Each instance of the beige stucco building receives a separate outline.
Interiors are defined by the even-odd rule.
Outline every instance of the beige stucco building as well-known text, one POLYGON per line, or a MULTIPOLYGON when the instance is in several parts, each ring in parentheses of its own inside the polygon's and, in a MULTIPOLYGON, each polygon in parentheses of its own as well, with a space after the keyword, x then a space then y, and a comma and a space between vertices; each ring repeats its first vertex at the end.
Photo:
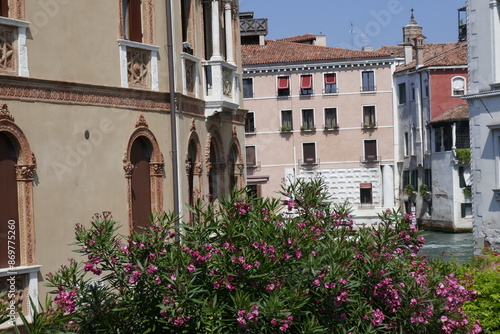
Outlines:
POLYGON ((275 196, 282 183, 291 178, 313 177, 319 175, 325 179, 333 201, 351 203, 357 217, 375 217, 380 210, 394 207, 398 180, 396 176, 396 146, 395 125, 397 121, 394 109, 392 75, 394 68, 394 59, 385 53, 325 47, 325 36, 306 35, 278 40, 265 40, 267 22, 262 19, 254 19, 251 13, 244 13, 241 18, 244 105, 248 112, 245 125, 248 183, 250 190, 264 196, 275 196))
POLYGON ((137 0, 89 1, 50 0, 46 1, 0 0, 0 7, 0 261, 0 292, 10 285, 6 279, 14 274, 18 303, 28 310, 28 296, 45 300, 44 276, 75 254, 71 253, 75 223, 88 224, 95 212, 109 211, 122 224, 121 233, 126 234, 134 227, 145 224, 148 213, 175 210, 189 219, 185 204, 197 199, 214 200, 234 186, 244 187, 244 113, 241 107, 238 1, 212 0, 141 1, 137 0), (7 236, 14 236, 12 248, 7 236), (174 110, 176 116, 172 122, 171 115, 174 110))

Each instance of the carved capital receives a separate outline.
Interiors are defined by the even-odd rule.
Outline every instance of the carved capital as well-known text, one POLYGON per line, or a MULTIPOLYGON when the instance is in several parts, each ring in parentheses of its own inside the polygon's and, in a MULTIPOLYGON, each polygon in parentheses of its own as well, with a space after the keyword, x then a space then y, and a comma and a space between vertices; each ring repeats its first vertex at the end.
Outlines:
POLYGON ((235 172, 239 172, 237 173, 242 174, 245 168, 245 165, 241 163, 237 163, 236 165, 235 163, 235 172))
POLYGON ((150 163, 150 169, 151 175, 156 176, 163 176, 165 163, 161 162, 152 162, 154 163, 150 163))
POLYGON ((202 163, 201 162, 197 162, 195 163, 195 167, 194 174, 197 175, 202 175, 203 171, 202 163))
POLYGON ((14 122, 14 118, 10 113, 8 109, 8 108, 7 104, 3 104, 3 105, 0 111, 0 120, 8 120, 14 122))
POLYGON ((129 163, 124 163, 123 167, 125 172, 125 176, 128 178, 130 178, 135 167, 133 163, 127 162, 129 163))
POLYGON ((186 174, 190 174, 189 173, 192 167, 192 163, 187 159, 186 158, 185 163, 186 174))
POLYGON ((29 180, 33 180, 36 170, 36 165, 16 165, 16 169, 17 179, 20 180, 25 180, 25 181, 29 180))

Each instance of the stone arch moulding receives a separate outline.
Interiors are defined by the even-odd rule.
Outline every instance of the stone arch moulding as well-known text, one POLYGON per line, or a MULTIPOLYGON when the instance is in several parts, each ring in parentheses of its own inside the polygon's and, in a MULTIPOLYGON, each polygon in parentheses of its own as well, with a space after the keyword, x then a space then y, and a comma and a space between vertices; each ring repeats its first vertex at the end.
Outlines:
POLYGON ((128 207, 129 227, 131 232, 133 228, 132 205, 132 174, 134 167, 130 160, 130 153, 135 140, 142 137, 147 142, 151 149, 150 168, 151 202, 151 213, 163 213, 163 183, 164 169, 165 165, 163 155, 160 150, 158 143, 154 135, 149 128, 144 116, 141 113, 136 122, 135 129, 130 136, 128 142, 123 161, 123 167, 125 172, 125 176, 127 180, 127 197, 128 207))
POLYGON ((190 182, 189 178, 191 177, 190 173, 193 172, 193 186, 192 193, 188 194, 194 204, 198 199, 202 199, 202 177, 203 171, 201 151, 201 145, 198 134, 197 134, 195 129, 192 128, 188 141, 188 144, 185 159, 185 165, 186 175, 188 178, 188 182, 190 182), (190 159, 189 155, 189 151, 193 142, 196 149, 196 155, 194 159, 190 159))
POLYGON ((14 118, 10 113, 6 103, 1 107, 0 114, 0 131, 8 136, 11 140, 16 150, 18 157, 17 156, 16 172, 18 196, 19 227, 20 263, 21 266, 31 266, 35 264, 34 249, 34 217, 33 194, 33 182, 36 171, 36 160, 34 155, 30 148, 28 141, 22 130, 15 124, 14 118))
POLYGON ((229 146, 229 150, 227 158, 228 163, 232 163, 227 167, 232 169, 229 171, 231 176, 235 175, 234 176, 236 180, 236 188, 241 190, 244 186, 244 172, 245 166, 243 162, 243 159, 241 151, 241 147, 238 139, 234 133, 229 146), (236 161, 232 161, 231 152, 235 148, 237 153, 236 157, 236 161))
POLYGON ((207 137, 205 153, 206 169, 209 185, 209 196, 211 196, 210 200, 216 199, 222 192, 224 188, 224 175, 225 167, 223 142, 219 131, 216 126, 212 126, 209 131, 207 137), (212 153, 212 146, 215 151, 212 153), (211 189, 214 193, 210 193, 211 189))

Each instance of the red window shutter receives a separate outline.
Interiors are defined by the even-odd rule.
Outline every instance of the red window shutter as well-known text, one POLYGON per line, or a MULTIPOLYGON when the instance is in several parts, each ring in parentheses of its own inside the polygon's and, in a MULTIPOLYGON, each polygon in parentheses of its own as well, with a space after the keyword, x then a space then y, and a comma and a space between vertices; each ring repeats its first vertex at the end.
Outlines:
POLYGON ((301 89, 312 89, 312 75, 302 75, 301 78, 301 89))
POLYGON ((129 36, 128 36, 130 40, 138 42, 142 42, 142 21, 141 4, 141 0, 131 0, 129 3, 129 36))
POLYGON ((361 189, 371 189, 372 187, 372 183, 361 183, 360 186, 361 189))
POLYGON ((289 77, 278 77, 278 89, 288 89, 289 87, 289 77))
POLYGON ((325 74, 325 84, 329 85, 332 84, 336 84, 336 74, 332 73, 328 74, 325 74))

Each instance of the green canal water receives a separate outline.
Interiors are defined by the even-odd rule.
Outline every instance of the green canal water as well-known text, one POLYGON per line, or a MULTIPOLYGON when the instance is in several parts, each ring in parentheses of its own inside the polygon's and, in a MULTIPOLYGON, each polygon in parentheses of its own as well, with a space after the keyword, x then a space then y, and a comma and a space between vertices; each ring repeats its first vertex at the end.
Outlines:
POLYGON ((456 259, 457 263, 461 264, 469 260, 474 254, 474 248, 473 233, 454 233, 432 232, 425 231, 423 235, 425 239, 425 246, 421 249, 419 254, 426 254, 428 258, 432 259, 437 258, 441 258, 445 260, 456 259))

